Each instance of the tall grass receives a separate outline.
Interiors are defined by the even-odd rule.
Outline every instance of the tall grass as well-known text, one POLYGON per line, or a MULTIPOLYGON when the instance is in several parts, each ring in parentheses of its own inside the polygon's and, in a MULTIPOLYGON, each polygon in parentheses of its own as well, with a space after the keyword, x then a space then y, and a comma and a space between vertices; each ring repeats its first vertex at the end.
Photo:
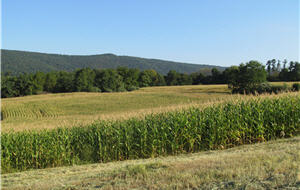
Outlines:
POLYGON ((84 127, 62 128, 46 131, 36 132, 32 131, 12 133, 5 133, 1 135, 1 143, 2 151, 1 158, 2 173, 21 171, 34 168, 42 168, 77 164, 101 162, 141 158, 145 158, 206 150, 227 148, 237 145, 251 143, 285 137, 290 137, 300 133, 300 96, 283 96, 275 98, 255 98, 251 100, 232 102, 203 109, 195 108, 154 115, 150 115, 143 119, 131 119, 124 121, 100 121, 92 125, 84 127))

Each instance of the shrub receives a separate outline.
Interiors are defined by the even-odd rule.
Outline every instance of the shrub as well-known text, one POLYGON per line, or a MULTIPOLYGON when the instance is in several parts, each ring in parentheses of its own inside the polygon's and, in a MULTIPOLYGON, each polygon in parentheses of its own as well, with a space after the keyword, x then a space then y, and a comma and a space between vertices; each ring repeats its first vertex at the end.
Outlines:
POLYGON ((97 87, 93 87, 95 86, 91 87, 88 89, 88 92, 101 92, 101 89, 97 87))
POLYGON ((121 83, 119 87, 118 85, 118 88, 115 90, 118 92, 124 92, 128 90, 126 89, 124 83, 121 83))
POLYGON ((249 94, 262 94, 267 93, 272 94, 272 93, 276 94, 284 92, 287 92, 292 90, 287 84, 281 85, 283 86, 277 85, 271 85, 268 83, 262 83, 255 86, 242 88, 236 88, 232 90, 232 93, 249 94))
POLYGON ((272 86, 268 83, 260 83, 262 84, 258 85, 256 89, 253 90, 255 91, 259 94, 268 93, 271 91, 272 86))
POLYGON ((300 89, 300 83, 294 83, 292 86, 293 91, 299 91, 300 89))
POLYGON ((127 90, 130 91, 138 90, 140 88, 135 86, 134 86, 131 86, 127 87, 127 90))
POLYGON ((285 84, 281 86, 279 85, 273 85, 272 84, 270 93, 275 93, 276 94, 284 92, 287 92, 291 90, 286 84, 285 84))

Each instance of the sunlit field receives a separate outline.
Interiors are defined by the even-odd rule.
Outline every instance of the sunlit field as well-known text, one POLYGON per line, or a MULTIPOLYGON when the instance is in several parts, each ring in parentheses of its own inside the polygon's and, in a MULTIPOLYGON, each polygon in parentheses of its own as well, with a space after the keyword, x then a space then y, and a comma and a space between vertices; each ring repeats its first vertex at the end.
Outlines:
POLYGON ((155 87, 143 88, 139 90, 131 92, 113 93, 71 93, 49 94, 38 95, 14 98, 2 99, 2 113, 3 117, 2 126, 2 133, 10 130, 17 131, 28 129, 38 129, 74 126, 74 125, 87 124, 100 119, 124 119, 135 116, 141 116, 150 113, 156 113, 199 104, 207 104, 213 102, 231 98, 232 96, 229 92, 226 85, 200 85, 198 86, 183 86, 161 87, 155 87))
MULTIPOLYGON (((13 98, 2 99, 2 132, 12 131, 49 129, 59 127, 66 127, 84 125, 94 122, 95 120, 126 119, 132 117, 140 117, 152 113, 157 113, 195 106, 205 106, 227 100, 234 99, 242 95, 231 95, 227 85, 194 85, 192 86, 175 86, 153 87, 142 88, 136 91, 116 93, 84 93, 86 92, 71 93, 47 94, 13 98)), ((280 82, 275 84, 284 84, 280 82)), ((293 83, 287 83, 289 86, 293 83)))
POLYGON ((299 127, 299 92, 259 95, 232 95, 226 85, 199 85, 195 86, 150 87, 131 92, 115 93, 71 93, 47 94, 14 98, 2 99, 2 157, 1 161, 2 171, 2 188, 7 189, 73 189, 116 189, 149 188, 153 189, 224 188, 238 189, 245 188, 298 188, 300 179, 299 172, 299 127), (75 127, 71 129, 56 129, 59 127, 75 127), (35 132, 42 129, 51 129, 55 130, 35 132), (283 141, 274 139, 292 137, 283 141), (33 130, 29 132, 14 133, 15 132, 33 130), (270 140, 268 143, 258 143, 270 140))
POLYGON ((209 151, 197 153, 147 159, 132 160, 117 162, 113 162, 102 164, 92 164, 76 166, 62 167, 44 169, 27 171, 19 173, 2 174, 2 189, 13 189, 15 190, 34 189, 128 189, 233 189, 299 189, 300 175, 299 171, 300 161, 299 157, 300 141, 299 137, 292 138, 236 147, 231 149, 218 151, 209 151))
POLYGON ((299 1, 261 1, 257 0, 223 1, 89 1, 25 1, 7 0, 3 5, 3 31, 0 35, 5 41, 0 51, 1 64, 0 135, 0 190, 265 190, 300 190, 300 71, 299 48, 299 1))

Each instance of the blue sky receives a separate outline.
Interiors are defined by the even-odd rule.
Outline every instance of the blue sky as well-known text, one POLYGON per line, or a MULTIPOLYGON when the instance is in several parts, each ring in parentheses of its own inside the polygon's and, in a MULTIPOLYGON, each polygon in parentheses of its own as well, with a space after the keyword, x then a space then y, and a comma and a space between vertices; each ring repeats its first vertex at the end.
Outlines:
POLYGON ((201 64, 206 64, 227 66, 236 65, 253 59, 263 62, 271 58, 294 60, 299 60, 299 0, 25 0, 2 0, 2 49, 24 50, 51 53, 88 55, 92 54, 113 53, 119 55, 126 55, 150 58, 155 58, 201 64))

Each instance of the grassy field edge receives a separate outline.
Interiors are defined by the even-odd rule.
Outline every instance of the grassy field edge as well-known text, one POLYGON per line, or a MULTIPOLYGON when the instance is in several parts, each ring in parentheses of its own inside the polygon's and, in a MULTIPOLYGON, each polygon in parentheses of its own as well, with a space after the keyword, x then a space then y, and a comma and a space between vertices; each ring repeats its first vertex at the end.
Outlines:
POLYGON ((134 160, 112 162, 108 163, 83 165, 34 170, 17 173, 6 174, 2 175, 2 189, 13 189, 17 190, 22 189, 194 189, 273 189, 277 188, 286 189, 296 189, 300 188, 300 136, 290 138, 274 140, 267 142, 248 145, 244 145, 225 150, 211 151, 173 156, 134 160))

